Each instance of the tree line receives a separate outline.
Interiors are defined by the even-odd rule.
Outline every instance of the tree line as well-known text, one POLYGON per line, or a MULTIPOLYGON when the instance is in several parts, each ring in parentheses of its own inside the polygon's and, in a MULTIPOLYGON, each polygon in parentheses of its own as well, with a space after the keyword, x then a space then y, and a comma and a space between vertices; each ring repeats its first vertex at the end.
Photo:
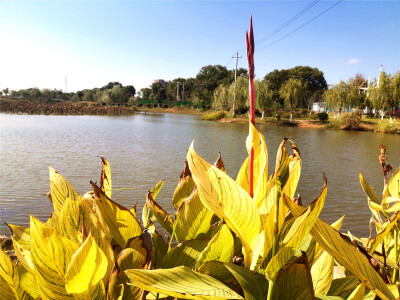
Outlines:
POLYGON ((135 101, 134 99, 136 92, 136 90, 133 85, 124 86, 118 82, 110 82, 101 88, 87 89, 81 91, 66 93, 61 90, 53 89, 42 89, 36 88, 22 89, 17 91, 6 88, 0 91, 0 96, 4 96, 15 99, 34 100, 34 101, 49 102, 69 101, 74 103, 82 101, 95 102, 100 102, 108 105, 117 104, 121 104, 123 105, 128 104, 132 105, 135 101))
MULTIPOLYGON (((210 107, 215 110, 221 110, 232 111, 234 106, 236 113, 245 113, 248 108, 248 74, 246 69, 242 68, 237 70, 237 79, 235 85, 235 70, 228 70, 225 66, 217 65, 210 65, 202 67, 195 77, 189 78, 176 78, 165 84, 156 81, 148 87, 142 89, 137 93, 133 85, 124 86, 118 82, 111 82, 101 88, 87 89, 73 93, 65 93, 60 90, 41 89, 35 88, 16 91, 5 89, 0 91, 0 95, 31 100, 56 101, 69 101, 73 102, 84 101, 99 102, 110 105, 114 104, 123 105, 141 105, 151 103, 157 105, 188 105, 196 107, 210 107)), ((367 80, 362 74, 357 74, 346 81, 341 81, 337 84, 328 86, 322 71, 308 66, 298 66, 288 69, 274 70, 255 82, 256 108, 260 111, 285 109, 291 111, 301 108, 311 110, 313 102, 324 102, 327 109, 340 112, 348 108, 362 108, 367 107, 379 110, 391 110, 400 104, 400 72, 392 74, 381 72, 378 78, 372 80, 369 85, 367 80)))

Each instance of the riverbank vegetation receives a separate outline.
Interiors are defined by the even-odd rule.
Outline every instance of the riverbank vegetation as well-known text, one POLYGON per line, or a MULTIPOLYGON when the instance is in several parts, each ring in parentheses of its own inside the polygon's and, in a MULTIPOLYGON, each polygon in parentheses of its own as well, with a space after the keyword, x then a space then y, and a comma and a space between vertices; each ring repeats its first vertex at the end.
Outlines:
POLYGON ((303 199, 295 197, 302 167, 300 151, 292 141, 284 139, 278 148, 276 161, 272 174, 268 173, 268 156, 264 136, 250 123, 251 144, 247 145, 249 154, 238 173, 236 180, 227 175, 220 154, 213 166, 196 153, 192 143, 187 154, 185 166, 171 200, 174 208, 173 212, 166 212, 155 200, 165 181, 160 181, 148 192, 144 207, 124 207, 112 198, 112 180, 110 163, 103 157, 99 186, 92 182, 92 191, 82 195, 77 192, 68 181, 55 170, 50 167, 50 193, 54 211, 47 221, 43 222, 31 215, 29 228, 8 224, 12 232, 14 262, 4 251, 0 250, 2 288, 0 292, 3 299, 57 299, 61 298, 120 299, 170 299, 174 297, 190 299, 373 299, 377 296, 381 299, 395 299, 400 296, 396 286, 399 282, 400 168, 393 172, 383 146, 379 159, 383 171, 384 189, 381 200, 360 172, 360 183, 367 196, 372 215, 369 237, 359 238, 349 233, 338 233, 344 217, 330 225, 319 219, 327 195, 328 179, 324 176, 320 195, 306 207, 302 206, 303 199), (253 198, 249 194, 249 160, 251 147, 254 151, 253 198))

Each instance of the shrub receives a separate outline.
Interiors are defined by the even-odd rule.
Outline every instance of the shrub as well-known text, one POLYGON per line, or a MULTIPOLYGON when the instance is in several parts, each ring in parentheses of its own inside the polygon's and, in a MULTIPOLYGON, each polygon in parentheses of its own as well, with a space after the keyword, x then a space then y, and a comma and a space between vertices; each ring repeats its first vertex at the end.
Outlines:
POLYGON ((236 109, 235 110, 235 115, 241 115, 245 114, 249 111, 249 107, 241 107, 236 109))
POLYGON ((328 113, 324 112, 320 112, 322 113, 318 113, 317 116, 320 121, 325 122, 327 121, 329 117, 328 113))
POLYGON ((392 119, 391 123, 389 119, 385 119, 380 121, 379 121, 376 128, 376 131, 385 133, 400 134, 400 120, 396 119, 392 119))
POLYGON ((202 117, 203 120, 219 120, 223 118, 225 118, 229 116, 228 112, 224 111, 216 111, 218 112, 213 112, 205 114, 202 117))

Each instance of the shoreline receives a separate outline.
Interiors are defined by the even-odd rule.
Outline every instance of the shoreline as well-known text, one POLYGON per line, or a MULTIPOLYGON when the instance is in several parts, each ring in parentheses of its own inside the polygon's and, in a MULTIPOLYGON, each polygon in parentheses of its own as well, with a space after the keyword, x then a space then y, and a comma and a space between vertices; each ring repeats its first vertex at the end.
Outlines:
MULTIPOLYGON (((174 107, 170 108, 154 107, 140 107, 111 105, 101 105, 100 103, 84 102, 73 103, 67 102, 46 103, 23 100, 12 100, 11 99, 0 99, 0 112, 14 114, 39 115, 63 115, 67 116, 100 115, 124 116, 128 115, 152 113, 169 113, 176 114, 203 115, 213 111, 209 110, 197 109, 185 107, 174 107)), ((274 126, 294 126, 302 128, 331 129, 326 126, 330 123, 325 123, 318 120, 300 119, 295 119, 292 124, 287 119, 279 120, 268 118, 262 119, 256 117, 256 124, 266 124, 274 126)), ((336 128, 336 130, 365 131, 370 132, 380 132, 377 129, 377 124, 361 121, 359 125, 356 129, 340 128, 336 128)), ((248 116, 240 116, 233 118, 228 117, 217 120, 204 120, 207 121, 216 121, 222 123, 237 123, 244 124, 248 122, 248 116)), ((381 132, 384 133, 396 134, 397 133, 381 132)))

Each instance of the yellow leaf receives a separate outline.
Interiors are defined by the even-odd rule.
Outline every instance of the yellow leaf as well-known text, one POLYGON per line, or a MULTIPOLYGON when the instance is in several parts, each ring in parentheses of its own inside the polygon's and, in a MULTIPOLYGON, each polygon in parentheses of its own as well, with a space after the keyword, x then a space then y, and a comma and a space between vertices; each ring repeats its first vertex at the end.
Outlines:
POLYGON ((58 219, 58 226, 57 228, 60 234, 68 238, 72 241, 78 243, 80 242, 79 226, 81 222, 80 218, 79 207, 79 198, 84 198, 79 195, 76 200, 72 200, 71 198, 67 197, 66 201, 65 201, 58 219))
POLYGON ((51 197, 53 204, 54 210, 57 216, 60 216, 64 202, 65 202, 68 196, 70 198, 75 201, 78 195, 70 183, 62 176, 55 170, 51 167, 49 167, 50 175, 50 185, 51 197))
POLYGON ((12 237, 14 251, 18 259, 20 265, 21 263, 25 268, 27 270, 33 273, 34 273, 34 266, 32 260, 30 251, 21 246, 18 241, 12 237))
POLYGON ((193 240, 190 240, 182 242, 175 247, 166 254, 163 258, 160 263, 160 268, 171 268, 183 265, 189 268, 194 268, 197 260, 202 252, 207 246, 210 239, 197 239, 193 240))
POLYGON ((146 204, 147 206, 151 211, 153 215, 162 226, 170 233, 172 233, 173 229, 173 223, 172 219, 162 207, 156 202, 154 200, 152 197, 151 193, 148 193, 146 197, 146 204))
POLYGON ((213 213, 205 207, 200 199, 199 194, 196 188, 191 195, 185 200, 181 204, 176 214, 176 221, 175 236, 178 242, 194 239, 200 235, 204 235, 209 231, 211 224, 211 220, 213 216, 213 213))
POLYGON ((213 212, 221 219, 225 221, 228 226, 242 241, 244 256, 244 263, 246 267, 250 267, 251 261, 253 244, 261 231, 261 222, 260 215, 254 201, 244 189, 222 171, 203 160, 194 150, 192 142, 187 155, 187 158, 192 175, 199 191, 200 198, 204 205, 213 212))
POLYGON ((328 292, 332 283, 333 278, 334 264, 334 259, 328 252, 324 251, 311 267, 311 273, 315 294, 323 295, 327 295, 328 292))
POLYGON ((107 264, 108 264, 106 256, 96 243, 92 235, 90 233, 89 235, 81 246, 72 256, 66 272, 65 279, 66 281, 65 286, 68 293, 73 294, 84 295, 91 294, 91 292, 97 284, 101 281, 107 270, 107 264))
MULTIPOLYGON (((318 219, 315 223, 314 227, 311 230, 311 234, 318 243, 323 248, 331 255, 342 265, 361 280, 361 281, 365 283, 368 288, 374 291, 377 295, 383 299, 390 299, 394 300, 393 294, 392 294, 376 271, 375 271, 366 257, 359 251, 355 247, 351 242, 346 242, 340 234, 328 224, 318 219)), ((286 203, 293 215, 298 216, 306 209, 285 198, 286 203)))
POLYGON ((65 286, 65 277, 67 266, 68 266, 72 256, 78 248, 78 245, 74 243, 65 237, 61 236, 54 228, 43 223, 32 216, 30 216, 31 240, 31 253, 35 269, 36 278, 40 292, 42 298, 47 300, 56 299, 72 299, 72 295, 68 295, 65 286))
POLYGON ((31 296, 36 299, 37 298, 39 298, 40 294, 39 288, 37 284, 35 273, 30 271, 26 270, 23 265, 18 265, 18 273, 20 281, 20 284, 25 291, 31 296))
POLYGON ((140 225, 136 219, 128 209, 114 202, 110 199, 93 183, 91 183, 93 187, 94 191, 95 199, 95 203, 102 224, 108 228, 110 234, 117 242, 120 246, 124 247, 129 239, 133 237, 138 236, 143 232, 140 225))
POLYGON ((380 204, 381 201, 380 200, 375 192, 364 178, 361 172, 360 171, 359 176, 360 182, 362 187, 364 191, 367 195, 370 200, 377 204, 380 204))
POLYGON ((198 269, 203 263, 210 261, 232 262, 234 251, 234 241, 231 233, 227 225, 225 223, 218 232, 209 242, 206 248, 202 251, 196 264, 198 269))
POLYGON ((365 283, 362 283, 358 285, 358 286, 351 294, 347 299, 348 300, 362 300, 364 298, 365 288, 365 283))
MULTIPOLYGON (((279 251, 269 262, 266 271, 267 278, 274 279, 277 273, 292 257, 310 231, 317 219, 324 205, 327 191, 326 180, 322 191, 318 198, 310 204, 306 210, 299 216, 294 221, 288 232, 285 236, 283 242, 284 246, 279 251)), ((289 197, 284 196, 286 202, 291 201, 289 197)))
POLYGON ((378 246, 384 241, 385 237, 387 237, 397 223, 400 218, 400 213, 398 212, 394 214, 393 214, 391 218, 383 224, 384 228, 374 239, 371 244, 369 251, 370 254, 374 254, 373 253, 378 246))
POLYGON ((108 293, 112 300, 123 294, 122 299, 140 299, 141 293, 141 289, 133 285, 126 285, 129 281, 124 271, 130 269, 147 269, 150 262, 152 249, 151 240, 151 234, 146 230, 141 236, 131 239, 128 243, 125 249, 122 250, 116 261, 110 277, 108 293))
POLYGON ((17 268, 12 261, 8 254, 1 249, 0 250, 0 293, 1 299, 28 299, 29 295, 25 292, 21 286, 17 268))
POLYGON ((107 197, 111 199, 112 190, 112 186, 111 173, 110 165, 106 158, 102 157, 98 157, 102 160, 102 169, 100 181, 100 189, 104 192, 107 197))
POLYGON ((133 269, 125 271, 126 274, 132 283, 145 290, 156 293, 161 293, 165 295, 186 299, 244 299, 242 297, 222 283, 210 276, 195 272, 184 266, 171 269, 143 270, 135 270, 133 269))
POLYGON ((283 271, 279 273, 276 279, 273 290, 272 299, 280 300, 281 299, 315 299, 311 277, 309 268, 308 263, 303 260, 308 259, 304 256, 298 259, 294 262, 287 268, 283 271))
POLYGON ((54 212, 51 212, 51 216, 46 222, 46 224, 52 227, 57 229, 58 227, 59 218, 58 217, 54 212))
POLYGON ((6 224, 10 229, 12 236, 13 239, 19 243, 24 249, 29 250, 30 250, 30 230, 29 226, 28 228, 16 225, 6 223, 6 224))
POLYGON ((400 197, 400 166, 394 173, 390 179, 388 184, 390 195, 396 197, 400 197))
POLYGON ((180 176, 179 182, 175 190, 172 198, 172 202, 176 210, 177 209, 178 209, 182 202, 191 195, 194 188, 195 184, 191 176, 191 173, 189 169, 187 161, 185 163, 185 168, 181 175, 180 176))
POLYGON ((92 206, 93 205, 91 200, 84 199, 79 203, 79 207, 80 219, 85 223, 86 231, 91 233, 95 241, 107 258, 108 264, 108 268, 105 276, 103 281, 106 285, 108 281, 108 277, 111 272, 115 260, 114 257, 114 253, 109 240, 107 239, 106 234, 103 227, 92 206))

